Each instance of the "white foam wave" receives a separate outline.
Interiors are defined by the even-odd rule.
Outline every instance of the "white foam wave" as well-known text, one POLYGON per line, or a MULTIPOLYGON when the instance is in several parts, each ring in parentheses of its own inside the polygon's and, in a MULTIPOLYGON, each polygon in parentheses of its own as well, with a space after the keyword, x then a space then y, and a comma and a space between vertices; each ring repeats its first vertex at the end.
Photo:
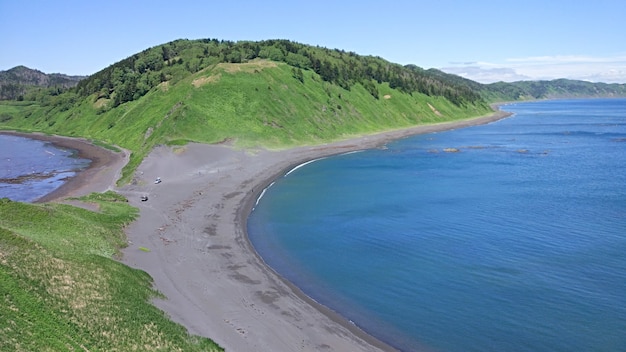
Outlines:
POLYGON ((303 163, 295 167, 285 174, 284 176, 286 176, 298 169, 304 166, 314 162, 317 161, 327 158, 325 157, 322 158, 314 159, 303 163))
MULTIPOLYGON (((268 188, 269 188, 274 185, 275 182, 272 182, 272 183, 262 190, 262 191, 257 199, 255 203, 255 208, 258 205, 261 199, 264 195, 268 188)), ((253 209, 254 211, 254 208, 253 209)))

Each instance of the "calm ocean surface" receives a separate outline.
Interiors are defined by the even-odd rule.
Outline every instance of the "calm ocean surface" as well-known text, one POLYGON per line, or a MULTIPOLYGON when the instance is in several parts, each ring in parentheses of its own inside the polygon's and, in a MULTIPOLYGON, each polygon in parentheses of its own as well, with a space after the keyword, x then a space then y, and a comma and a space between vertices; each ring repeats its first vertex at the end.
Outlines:
POLYGON ((487 125, 413 137, 388 144, 387 149, 377 149, 323 159, 297 169, 270 186, 249 218, 248 229, 252 243, 267 263, 317 301, 331 307, 373 335, 403 350, 466 351, 626 351, 626 99, 601 99, 534 102, 506 105, 502 109, 516 113, 513 117, 487 125), (443 152, 443 148, 459 148, 460 153, 443 152))
POLYGON ((90 160, 75 157, 76 153, 72 150, 58 148, 47 142, 15 136, 0 134, 0 198, 9 198, 15 201, 31 202, 59 188, 67 178, 74 176, 76 171, 89 166, 90 160))

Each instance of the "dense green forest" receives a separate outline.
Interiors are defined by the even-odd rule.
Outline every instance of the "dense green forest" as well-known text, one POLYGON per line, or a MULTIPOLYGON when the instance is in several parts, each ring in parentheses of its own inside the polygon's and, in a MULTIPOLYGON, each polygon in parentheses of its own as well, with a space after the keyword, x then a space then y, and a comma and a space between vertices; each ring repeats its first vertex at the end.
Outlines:
POLYGON ((481 100, 480 95, 465 85, 452 84, 443 77, 439 77, 416 66, 405 66, 391 63, 379 57, 361 56, 354 53, 305 45, 286 40, 270 40, 258 42, 243 41, 237 42, 208 39, 195 41, 179 40, 146 50, 123 60, 95 74, 79 83, 76 92, 80 96, 84 97, 96 93, 103 97, 113 99, 112 107, 130 101, 138 99, 160 83, 166 81, 176 82, 187 75, 219 63, 244 63, 259 58, 285 63, 293 67, 293 75, 302 81, 304 77, 301 70, 312 70, 323 80, 349 90, 356 84, 362 84, 374 98, 381 98, 374 82, 379 84, 387 82, 391 88, 407 93, 421 93, 431 96, 442 96, 459 106, 466 102, 473 103, 481 100))

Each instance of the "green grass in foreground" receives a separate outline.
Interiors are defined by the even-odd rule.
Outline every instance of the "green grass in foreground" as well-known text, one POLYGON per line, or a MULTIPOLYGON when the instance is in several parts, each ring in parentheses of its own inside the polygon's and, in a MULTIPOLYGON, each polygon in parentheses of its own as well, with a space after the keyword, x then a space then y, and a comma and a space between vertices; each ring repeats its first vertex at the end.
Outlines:
POLYGON ((189 335, 183 327, 171 321, 148 300, 159 295, 151 286, 151 278, 147 273, 131 268, 112 259, 124 242, 123 227, 137 216, 137 210, 127 204, 124 198, 112 192, 93 194, 82 199, 99 205, 100 211, 96 212, 61 204, 30 204, 11 201, 5 198, 0 201, 0 351, 69 351, 73 350, 106 351, 223 351, 212 340, 189 335))

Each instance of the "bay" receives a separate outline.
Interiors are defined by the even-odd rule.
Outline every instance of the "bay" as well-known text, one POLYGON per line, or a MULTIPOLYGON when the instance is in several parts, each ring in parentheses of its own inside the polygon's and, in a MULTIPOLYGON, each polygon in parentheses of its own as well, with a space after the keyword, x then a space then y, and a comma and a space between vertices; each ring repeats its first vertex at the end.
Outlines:
POLYGON ((383 148, 322 159, 292 171, 267 190, 248 219, 248 233, 255 248, 269 265, 314 299, 336 311, 376 337, 402 350, 477 351, 493 350, 522 351, 626 350, 626 223, 626 99, 595 99, 530 102, 503 106, 515 116, 487 125, 412 137, 394 142, 383 148))

